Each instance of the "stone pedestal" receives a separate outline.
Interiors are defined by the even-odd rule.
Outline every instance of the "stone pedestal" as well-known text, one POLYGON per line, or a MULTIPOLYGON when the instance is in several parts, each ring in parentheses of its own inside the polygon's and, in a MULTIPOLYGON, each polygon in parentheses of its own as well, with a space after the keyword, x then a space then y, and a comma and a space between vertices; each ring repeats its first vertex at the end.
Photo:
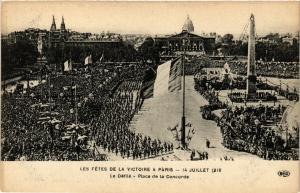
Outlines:
POLYGON ((256 75, 250 75, 249 77, 248 75, 247 82, 247 89, 246 87, 247 93, 247 98, 255 98, 256 94, 256 79, 257 79, 256 75))

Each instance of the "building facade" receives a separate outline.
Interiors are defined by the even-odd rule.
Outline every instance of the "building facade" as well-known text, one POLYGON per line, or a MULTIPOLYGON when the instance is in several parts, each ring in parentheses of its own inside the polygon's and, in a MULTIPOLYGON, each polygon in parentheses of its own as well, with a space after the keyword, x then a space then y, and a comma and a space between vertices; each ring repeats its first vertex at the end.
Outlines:
POLYGON ((64 42, 67 40, 69 33, 69 32, 66 28, 64 20, 64 17, 62 17, 62 20, 60 29, 57 29, 54 16, 53 17, 53 18, 49 33, 49 47, 62 47, 64 46, 64 42))
POLYGON ((119 46, 121 42, 122 44, 122 39, 120 35, 116 34, 108 34, 102 35, 104 34, 97 35, 89 33, 81 33, 68 30, 66 28, 64 17, 62 17, 62 21, 60 27, 60 29, 57 29, 54 16, 53 17, 53 18, 49 33, 49 47, 58 47, 62 48, 67 47, 96 47, 94 46, 101 47, 114 47, 119 46))
POLYGON ((174 55, 179 54, 185 51, 189 54, 195 55, 208 54, 212 54, 215 48, 215 37, 210 37, 197 35, 192 32, 194 32, 194 28, 193 23, 189 17, 190 16, 188 16, 182 28, 182 32, 178 34, 173 35, 169 35, 162 37, 155 37, 155 43, 158 48, 159 48, 161 56, 162 55, 174 55))

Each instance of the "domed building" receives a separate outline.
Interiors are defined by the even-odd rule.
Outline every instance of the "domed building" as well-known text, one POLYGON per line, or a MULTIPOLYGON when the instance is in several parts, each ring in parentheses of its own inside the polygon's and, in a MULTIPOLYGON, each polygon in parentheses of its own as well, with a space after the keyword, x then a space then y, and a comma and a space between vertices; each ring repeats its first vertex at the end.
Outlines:
POLYGON ((183 31, 190 32, 188 33, 194 32, 194 26, 192 21, 189 17, 189 15, 188 15, 186 20, 185 21, 184 26, 183 24, 182 31, 183 31))
POLYGON ((195 55, 208 54, 212 54, 215 47, 215 37, 209 37, 197 35, 193 33, 194 31, 194 26, 192 21, 188 15, 182 27, 182 29, 181 33, 173 35, 168 35, 161 37, 155 37, 155 43, 158 47, 160 51, 161 56, 165 55, 168 56, 177 55, 181 54, 184 50, 188 53, 186 54, 195 55))

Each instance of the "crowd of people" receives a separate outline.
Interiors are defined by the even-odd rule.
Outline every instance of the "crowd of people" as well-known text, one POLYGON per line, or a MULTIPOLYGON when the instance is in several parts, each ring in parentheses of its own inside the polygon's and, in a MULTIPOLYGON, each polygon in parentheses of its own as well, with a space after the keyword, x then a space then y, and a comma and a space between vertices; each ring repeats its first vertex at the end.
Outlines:
MULTIPOLYGON (((197 72, 194 76, 195 81, 198 81, 200 86, 205 89, 203 90, 212 89, 216 91, 223 90, 230 90, 232 94, 228 95, 233 102, 241 102, 248 97, 245 92, 235 91, 238 90, 245 90, 247 81, 245 76, 241 75, 233 74, 227 74, 226 76, 222 74, 221 70, 211 70, 213 71, 207 70, 210 68, 203 68, 197 72)), ((279 83, 280 84, 275 84, 267 79, 263 80, 260 75, 256 81, 256 88, 260 90, 266 90, 258 92, 254 100, 261 101, 272 101, 276 102, 277 100, 276 94, 283 96, 289 100, 293 100, 298 101, 299 99, 299 95, 297 92, 296 88, 291 89, 290 90, 288 84, 284 90, 283 86, 279 83), (272 92, 266 91, 271 90, 272 92)), ((224 67, 219 66, 217 61, 215 66, 217 66, 221 69, 224 67)), ((195 88, 198 89, 200 88, 195 88)))
MULTIPOLYGON (((173 152, 173 144, 137 133, 129 127, 134 114, 138 112, 143 102, 141 95, 144 76, 147 66, 140 64, 128 64, 121 66, 113 65, 107 66, 103 65, 93 65, 83 68, 79 68, 67 73, 48 72, 41 76, 40 84, 33 86, 28 82, 27 88, 23 87, 13 92, 3 92, 1 104, 2 112, 1 135, 1 154, 3 160, 106 160, 102 153, 113 153, 126 159, 145 159, 173 152)), ((230 149, 252 153, 267 159, 298 159, 297 153, 287 152, 288 146, 287 141, 294 138, 284 140, 281 135, 268 125, 277 125, 286 107, 280 106, 267 107, 262 105, 255 107, 241 107, 233 108, 229 105, 219 100, 219 91, 223 89, 246 89, 245 79, 237 76, 234 80, 225 83, 221 81, 202 78, 201 74, 195 77, 195 89, 210 103, 201 107, 202 116, 206 119, 216 120, 221 128, 224 146, 230 149), (216 117, 212 111, 225 108, 221 117, 216 117)), ((296 70, 293 63, 273 63, 257 68, 262 75, 280 77, 282 72, 293 75, 290 71, 296 70), (265 70, 264 74, 260 70, 271 66, 276 70, 265 70)), ((220 64, 203 56, 193 68, 192 64, 198 59, 186 60, 186 74, 193 74, 210 64, 216 67, 220 64)), ((237 61, 230 61, 231 70, 240 74, 245 73, 245 64, 237 61)), ((290 95, 290 92, 281 90, 258 81, 257 87, 261 89, 273 89, 282 95, 290 95)), ((228 96, 232 102, 241 102, 245 98, 243 93, 234 92, 228 96)), ((259 98, 276 101, 273 94, 260 92, 259 98)), ((208 160, 208 152, 197 152, 200 160, 208 160)), ((192 152, 190 160, 195 160, 196 152, 192 152)), ((261 61, 256 65, 264 65, 261 61)))
POLYGON ((208 160, 208 152, 204 151, 203 152, 192 150, 191 155, 190 153, 190 158, 192 161, 197 160, 208 160), (198 157, 196 154, 197 151, 198 157))
POLYGON ((298 156, 297 153, 289 153, 283 150, 287 150, 287 142, 282 137, 282 133, 276 131, 270 127, 264 127, 269 123, 278 123, 280 120, 285 108, 279 105, 278 107, 273 107, 261 106, 257 108, 253 107, 227 108, 218 123, 220 127, 223 138, 223 145, 228 148, 231 149, 248 152, 269 160, 274 159, 278 159, 282 160, 289 159, 297 160, 298 156))
POLYGON ((240 103, 244 102, 246 98, 247 98, 248 102, 249 100, 258 102, 259 101, 271 101, 275 102, 277 101, 277 97, 275 96, 275 92, 271 93, 272 92, 261 91, 256 93, 255 97, 251 98, 247 97, 246 94, 245 92, 233 92, 229 94, 228 95, 228 96, 231 101, 240 103))
MULTIPOLYGON (((257 75, 272 77, 285 78, 299 78, 299 63, 297 62, 287 62, 269 61, 265 61, 257 60, 256 63, 256 69, 257 75)), ((232 72, 236 74, 245 75, 247 74, 247 61, 233 60, 231 60, 226 62, 230 63, 229 64, 232 72)), ((211 67, 223 67, 223 66, 226 61, 222 60, 218 60, 220 61, 214 61, 211 67)))
POLYGON ((190 56, 184 60, 185 68, 185 74, 188 75, 193 75, 200 71, 203 67, 211 66, 212 65, 212 61, 210 60, 208 56, 204 55, 200 55, 202 56, 190 56))
POLYGON ((142 136, 141 134, 137 134, 133 131, 128 129, 131 120, 139 107, 140 99, 132 97, 135 95, 137 96, 142 84, 141 80, 137 80, 135 81, 126 81, 121 84, 112 98, 105 100, 102 106, 102 109, 98 117, 92 121, 91 126, 95 133, 96 139, 96 143, 104 149, 105 151, 112 152, 125 158, 140 159, 144 159, 161 154, 173 151, 173 144, 165 142, 162 142, 158 139, 152 139, 148 136, 142 136))
POLYGON ((200 79, 196 78, 194 78, 194 82, 195 82, 194 86, 195 90, 199 92, 208 102, 209 104, 201 106, 200 109, 203 118, 209 120, 213 120, 214 118, 212 111, 219 109, 221 109, 226 108, 226 104, 220 101, 218 97, 218 91, 217 91, 210 86, 212 85, 208 85, 207 82, 201 81, 200 79))
POLYGON ((225 155, 225 156, 220 158, 221 161, 224 161, 222 160, 227 161, 234 161, 234 158, 230 156, 225 155))
MULTIPOLYGON (((257 155, 265 159, 277 159, 284 160, 291 159, 295 160, 299 159, 297 152, 292 152, 289 145, 295 138, 290 135, 286 138, 284 138, 285 134, 279 126, 279 122, 280 122, 286 107, 281 105, 266 106, 261 103, 256 106, 247 106, 235 107, 231 104, 220 101, 219 96, 219 91, 220 87, 216 88, 214 82, 208 81, 200 75, 194 77, 195 88, 208 102, 209 104, 202 106, 201 108, 202 117, 206 119, 215 120, 220 127, 223 138, 223 145, 230 149, 252 153, 257 155), (223 109, 221 115, 217 115, 212 112, 219 109, 223 109)), ((235 102, 243 102, 245 98, 243 93, 234 93, 229 94, 229 98, 235 102)), ((276 101, 276 99, 272 93, 259 92, 257 96, 261 99, 271 100, 276 101)))
POLYGON ((38 85, 34 87, 29 84, 28 88, 18 92, 3 93, 2 98, 2 112, 1 146, 2 160, 33 160, 37 161, 54 160, 103 160, 107 158, 102 155, 112 151, 119 156, 136 159, 146 158, 173 151, 173 144, 150 138, 149 136, 144 136, 129 129, 129 125, 134 113, 138 111, 143 99, 139 97, 143 78, 143 73, 146 67, 142 64, 130 65, 131 64, 117 67, 95 66, 92 65, 87 68, 75 69, 71 72, 63 73, 50 72, 45 75, 38 85))

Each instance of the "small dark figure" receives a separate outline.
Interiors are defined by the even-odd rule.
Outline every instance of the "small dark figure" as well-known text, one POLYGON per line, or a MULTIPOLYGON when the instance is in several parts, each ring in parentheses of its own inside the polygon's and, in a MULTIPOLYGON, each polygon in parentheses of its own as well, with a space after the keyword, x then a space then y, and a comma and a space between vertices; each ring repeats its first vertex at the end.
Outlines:
POLYGON ((190 156, 191 160, 194 160, 195 152, 194 150, 193 150, 190 156))
POLYGON ((210 142, 207 138, 206 140, 206 147, 209 148, 210 148, 210 142))

